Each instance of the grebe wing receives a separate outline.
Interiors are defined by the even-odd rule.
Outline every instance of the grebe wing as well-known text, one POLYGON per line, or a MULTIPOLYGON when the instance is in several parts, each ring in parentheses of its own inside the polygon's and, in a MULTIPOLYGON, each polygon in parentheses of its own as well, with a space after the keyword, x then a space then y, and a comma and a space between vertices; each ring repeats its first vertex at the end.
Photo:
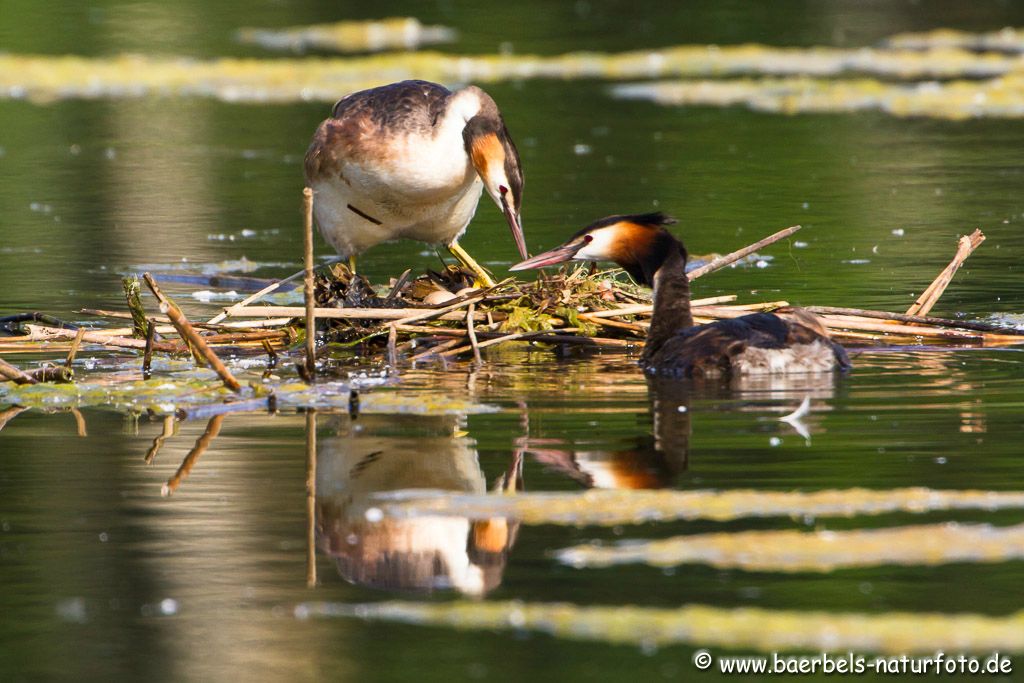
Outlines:
POLYGON ((397 136, 431 134, 443 115, 452 93, 441 85, 425 81, 410 80, 352 93, 341 98, 334 106, 331 117, 321 122, 305 155, 305 175, 308 182, 345 175, 345 165, 353 162, 358 164, 380 158, 388 153, 389 140, 397 136))
POLYGON ((788 321, 770 313, 757 313, 684 329, 666 342, 652 364, 659 372, 681 376, 709 376, 727 373, 733 366, 733 361, 750 349, 778 350, 823 341, 830 346, 840 369, 845 370, 850 367, 850 361, 844 349, 829 338, 802 324, 788 321))
POLYGON ((852 364, 846 351, 841 345, 832 340, 820 319, 805 311, 799 311, 804 316, 812 316, 809 320, 805 318, 797 318, 799 322, 783 319, 788 328, 788 332, 785 342, 785 346, 808 345, 818 341, 826 343, 830 346, 839 370, 845 372, 851 368, 852 364), (808 322, 814 326, 812 327, 804 323, 808 322))
POLYGON ((439 84, 420 80, 407 80, 349 94, 341 98, 333 107, 332 118, 339 120, 354 119, 364 119, 381 128, 398 130, 421 131, 434 127, 442 116, 448 105, 452 92, 439 84))

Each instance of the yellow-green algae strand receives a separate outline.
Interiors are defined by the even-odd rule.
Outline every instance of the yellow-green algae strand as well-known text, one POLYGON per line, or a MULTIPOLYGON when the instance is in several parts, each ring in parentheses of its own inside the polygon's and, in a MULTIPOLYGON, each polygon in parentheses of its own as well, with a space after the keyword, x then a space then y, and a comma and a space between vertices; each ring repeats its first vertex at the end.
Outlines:
POLYGON ((1024 30, 1012 27, 1005 27, 996 31, 977 33, 942 28, 924 32, 911 32, 898 34, 885 39, 884 45, 891 48, 924 50, 943 49, 957 49, 1011 52, 1017 53, 1024 52, 1024 30))
POLYGON ((1024 508, 1024 491, 944 490, 912 487, 884 490, 857 488, 799 492, 751 490, 706 490, 686 491, 664 490, 591 490, 581 493, 521 493, 509 496, 453 495, 449 492, 411 491, 378 495, 379 506, 387 515, 395 517, 424 516, 457 516, 479 519, 498 517, 514 518, 526 524, 589 525, 611 526, 670 520, 704 520, 725 521, 753 517, 798 516, 847 517, 898 512, 918 513, 963 509, 999 510, 1024 508))
POLYGON ((1024 118, 1024 75, 1015 73, 1004 77, 979 81, 965 80, 905 84, 884 82, 870 79, 827 80, 802 77, 762 79, 743 79, 720 81, 694 80, 623 84, 612 88, 613 95, 621 98, 649 100, 664 105, 687 106, 745 106, 758 111, 787 114, 852 112, 870 110, 900 117, 926 117, 958 120, 983 117, 1004 118, 1024 118))
POLYGON ((311 49, 327 50, 344 53, 353 52, 372 52, 405 49, 415 49, 423 45, 450 42, 455 40, 457 33, 449 27, 426 25, 413 17, 396 17, 372 21, 348 21, 273 29, 263 28, 243 28, 238 31, 238 40, 243 43, 257 45, 266 49, 302 52, 311 49))
POLYGON ((948 652, 1024 652, 1024 611, 997 617, 974 614, 921 614, 909 613, 869 614, 769 610, 752 608, 730 609, 693 605, 671 608, 649 608, 633 606, 581 606, 565 603, 485 602, 460 601, 443 603, 392 601, 366 604, 306 603, 296 606, 296 617, 356 617, 369 620, 449 627, 460 630, 535 631, 563 638, 652 647, 679 644, 773 651, 851 651, 890 654, 948 652))
POLYGON ((850 531, 750 531, 679 536, 666 539, 609 546, 585 544, 558 551, 557 556, 561 562, 577 567, 605 567, 630 563, 642 563, 662 567, 693 563, 707 564, 719 568, 777 572, 825 572, 844 568, 886 565, 938 565, 953 562, 998 562, 1024 559, 1024 525, 1002 527, 980 524, 965 525, 948 523, 850 531))
POLYGON ((247 59, 227 58, 208 60, 127 55, 102 58, 0 54, 0 97, 23 98, 40 101, 71 97, 89 98, 156 95, 205 96, 230 101, 333 101, 347 92, 404 79, 419 78, 445 83, 488 82, 535 78, 576 79, 718 78, 748 75, 829 77, 855 73, 907 79, 979 78, 1024 72, 1024 55, 980 54, 963 50, 904 51, 883 49, 781 48, 758 45, 691 45, 611 54, 579 52, 552 56, 522 55, 450 55, 438 52, 407 52, 342 59, 247 59))

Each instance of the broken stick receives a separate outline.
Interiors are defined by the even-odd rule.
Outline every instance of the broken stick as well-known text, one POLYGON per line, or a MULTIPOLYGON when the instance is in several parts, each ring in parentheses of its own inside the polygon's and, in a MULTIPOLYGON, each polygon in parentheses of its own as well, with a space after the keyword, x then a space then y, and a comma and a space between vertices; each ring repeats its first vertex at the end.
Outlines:
POLYGON ((201 336, 196 332, 180 309, 163 294, 153 277, 148 272, 143 274, 144 280, 158 301, 162 312, 168 315, 182 339, 199 353, 217 373, 226 387, 236 392, 241 390, 241 385, 201 336))
POLYGON ((802 226, 796 225, 777 232, 754 243, 724 256, 717 258, 710 262, 689 272, 686 277, 691 281, 697 278, 725 267, 755 252, 759 249, 785 238, 800 230, 802 226))
POLYGON ((926 316, 944 292, 955 274, 965 260, 985 239, 984 234, 977 228, 971 235, 960 237, 954 258, 929 286, 924 291, 907 311, 907 315, 926 316))
POLYGON ((312 379, 315 375, 315 344, 316 338, 315 315, 315 298, 313 268, 313 192, 311 188, 305 186, 303 190, 304 222, 304 260, 305 272, 304 285, 305 307, 306 337, 306 354, 305 365, 308 377, 312 379))

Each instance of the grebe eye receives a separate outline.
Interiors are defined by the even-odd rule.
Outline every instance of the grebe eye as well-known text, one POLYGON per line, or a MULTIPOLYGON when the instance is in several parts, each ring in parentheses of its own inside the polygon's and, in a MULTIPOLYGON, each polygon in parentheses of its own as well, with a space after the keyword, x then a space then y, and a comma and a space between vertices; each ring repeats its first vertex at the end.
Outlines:
POLYGON ((591 235, 584 235, 583 239, 585 244, 588 244, 593 241, 593 236, 591 235))
POLYGON ((507 187, 503 185, 499 185, 499 193, 503 195, 507 194, 508 192, 509 191, 507 187))

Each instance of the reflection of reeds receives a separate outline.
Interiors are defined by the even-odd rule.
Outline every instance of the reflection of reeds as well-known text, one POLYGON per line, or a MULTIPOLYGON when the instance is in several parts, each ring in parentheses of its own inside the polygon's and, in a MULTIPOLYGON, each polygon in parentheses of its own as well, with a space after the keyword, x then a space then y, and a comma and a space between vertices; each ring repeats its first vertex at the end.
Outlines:
POLYGON ((872 614, 789 611, 748 608, 731 609, 692 605, 675 608, 580 606, 567 603, 489 602, 464 601, 437 603, 394 601, 368 604, 336 603, 305 603, 295 607, 297 617, 350 617, 403 623, 450 627, 461 630, 498 630, 537 631, 564 638, 651 647, 684 644, 768 651, 857 651, 867 653, 927 653, 954 648, 958 652, 1024 652, 1024 611, 998 617, 975 614, 950 615, 902 613, 872 614))
POLYGON ((192 450, 188 453, 175 473, 162 488, 161 495, 166 497, 174 493, 180 484, 188 475, 195 464, 212 442, 219 434, 225 415, 220 414, 212 417, 209 421, 204 432, 197 440, 192 450))
POLYGON ((152 464, 166 439, 170 438, 174 434, 175 419, 173 415, 168 415, 163 418, 161 434, 155 437, 152 445, 145 455, 144 460, 145 464, 152 464))
POLYGON ((21 413, 29 409, 28 408, 17 406, 12 406, 0 411, 0 430, 2 430, 7 424, 21 413))
POLYGON ((307 551, 306 564, 307 569, 306 578, 307 587, 314 587, 317 583, 316 548, 316 461, 317 443, 316 439, 317 417, 315 409, 307 411, 305 420, 306 452, 306 514, 307 530, 306 547, 307 551))
POLYGON ((82 413, 76 408, 71 408, 70 411, 76 422, 76 433, 78 437, 83 438, 88 437, 87 425, 86 421, 82 413))
POLYGON ((749 571, 792 572, 825 572, 843 568, 888 565, 936 565, 954 562, 998 562, 1024 559, 1024 525, 1000 528, 987 525, 934 524, 869 530, 803 532, 795 530, 769 531, 750 531, 693 535, 641 542, 633 540, 621 545, 605 546, 586 544, 564 549, 557 553, 559 561, 577 567, 604 567, 623 564, 643 563, 661 567, 693 563, 749 571))

